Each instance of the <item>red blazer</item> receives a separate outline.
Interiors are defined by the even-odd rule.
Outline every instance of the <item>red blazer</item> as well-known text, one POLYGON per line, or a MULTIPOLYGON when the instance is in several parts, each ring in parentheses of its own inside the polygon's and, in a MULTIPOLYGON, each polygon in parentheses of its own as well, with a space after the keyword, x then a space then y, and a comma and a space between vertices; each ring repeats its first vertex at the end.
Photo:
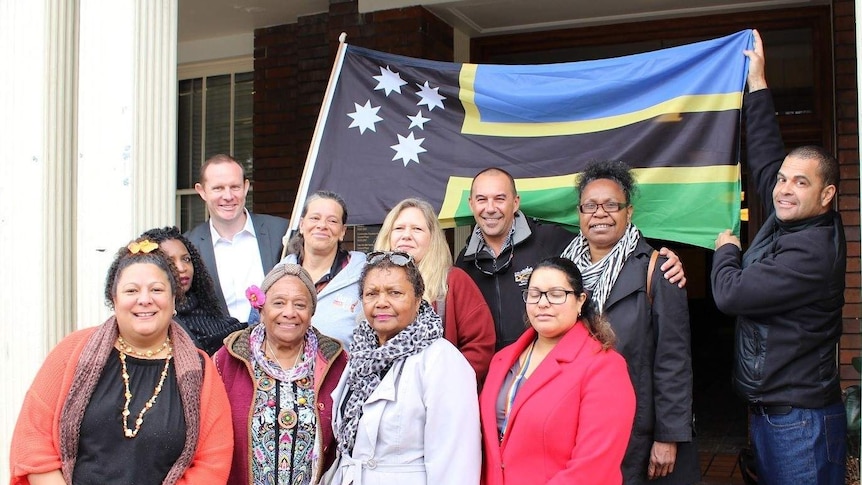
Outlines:
POLYGON ((557 484, 613 485, 623 483, 620 467, 631 431, 635 410, 635 397, 624 359, 614 350, 602 351, 599 342, 590 337, 583 324, 578 323, 566 334, 522 386, 515 399, 509 420, 509 429, 502 443, 498 439, 496 405, 506 374, 520 354, 535 339, 536 332, 530 327, 516 342, 497 353, 492 360, 487 379, 480 397, 480 412, 484 449, 482 484, 488 485, 557 484))
MULTIPOLYGON (((444 338, 451 342, 464 356, 476 372, 478 385, 481 390, 495 347, 496 333, 493 319, 484 297, 470 276, 460 268, 452 266, 446 278, 448 289, 445 301, 444 322, 444 338)), ((434 302, 435 311, 439 310, 434 302)))

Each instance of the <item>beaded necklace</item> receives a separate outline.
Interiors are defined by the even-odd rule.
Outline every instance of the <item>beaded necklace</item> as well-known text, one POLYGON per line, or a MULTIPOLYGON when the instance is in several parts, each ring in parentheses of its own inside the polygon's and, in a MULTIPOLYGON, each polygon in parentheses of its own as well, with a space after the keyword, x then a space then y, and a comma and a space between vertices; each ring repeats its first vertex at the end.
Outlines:
MULTIPOLYGON (((135 426, 134 430, 130 429, 128 425, 128 418, 130 414, 129 408, 132 395, 130 388, 130 380, 126 363, 126 348, 132 349, 126 345, 122 338, 118 336, 118 344, 120 348, 119 356, 121 364, 121 373, 124 385, 124 393, 125 401, 122 412, 123 422, 124 436, 131 439, 136 437, 140 429, 143 422, 143 417, 146 412, 153 407, 167 377, 169 368, 170 361, 172 358, 172 349, 169 336, 158 351, 152 353, 151 355, 156 354, 167 348, 167 355, 165 361, 165 365, 161 373, 159 381, 155 387, 153 396, 147 401, 139 413, 135 422, 135 426)), ((133 350, 133 353, 139 355, 144 355, 133 350)))
POLYGON ((154 350, 147 350, 143 352, 139 351, 135 349, 129 344, 124 340, 122 336, 118 336, 118 343, 121 351, 128 354, 133 354, 140 357, 151 357, 160 353, 171 344, 170 337, 166 337, 166 339, 161 346, 154 350))

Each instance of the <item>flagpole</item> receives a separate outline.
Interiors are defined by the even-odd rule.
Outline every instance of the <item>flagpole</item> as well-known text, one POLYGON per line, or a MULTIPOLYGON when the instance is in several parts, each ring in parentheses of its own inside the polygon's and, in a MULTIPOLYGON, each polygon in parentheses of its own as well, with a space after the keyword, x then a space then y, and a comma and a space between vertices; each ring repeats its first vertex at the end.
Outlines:
POLYGON ((339 36, 339 45, 323 100, 319 116, 317 121, 301 178, 287 232, 284 237, 284 247, 282 253, 282 259, 287 255, 289 237, 297 230, 300 218, 301 211, 306 199, 311 177, 316 163, 324 128, 326 124, 334 93, 341 70, 347 45, 346 40, 346 33, 342 32, 339 36))

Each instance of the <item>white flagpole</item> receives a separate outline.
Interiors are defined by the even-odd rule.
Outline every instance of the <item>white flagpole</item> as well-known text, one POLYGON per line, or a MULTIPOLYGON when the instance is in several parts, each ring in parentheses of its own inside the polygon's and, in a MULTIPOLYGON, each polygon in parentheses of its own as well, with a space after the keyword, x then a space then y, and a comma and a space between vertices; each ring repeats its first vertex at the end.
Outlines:
POLYGON ((297 230, 302 208, 308 195, 308 189, 317 159, 323 131, 327 121, 335 88, 341 72, 345 52, 347 47, 346 40, 346 33, 342 32, 339 36, 339 46, 324 96, 319 116, 314 130, 311 144, 301 178, 287 233, 283 237, 284 248, 282 252, 282 259, 286 256, 289 237, 297 230))

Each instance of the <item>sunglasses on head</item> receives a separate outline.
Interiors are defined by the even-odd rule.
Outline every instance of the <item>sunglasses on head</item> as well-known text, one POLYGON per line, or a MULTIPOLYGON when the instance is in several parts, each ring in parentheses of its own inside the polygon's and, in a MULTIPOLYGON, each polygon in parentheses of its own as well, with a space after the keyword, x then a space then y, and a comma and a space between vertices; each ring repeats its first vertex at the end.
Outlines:
POLYGON ((398 266, 406 266, 414 263, 411 255, 407 253, 398 251, 375 251, 367 254, 367 258, 366 260, 367 264, 376 264, 384 260, 387 260, 398 266))

